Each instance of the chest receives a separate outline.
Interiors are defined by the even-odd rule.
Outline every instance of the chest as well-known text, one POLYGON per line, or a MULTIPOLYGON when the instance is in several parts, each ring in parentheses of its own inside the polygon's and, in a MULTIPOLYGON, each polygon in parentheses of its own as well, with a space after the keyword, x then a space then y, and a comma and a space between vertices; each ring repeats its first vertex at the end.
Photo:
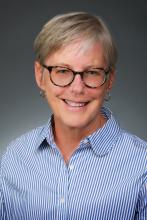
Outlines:
POLYGON ((98 158, 91 154, 87 157, 86 155, 81 153, 80 157, 74 156, 67 166, 64 162, 63 159, 58 157, 44 160, 44 164, 39 164, 39 161, 33 161, 28 165, 23 165, 18 168, 19 177, 16 175, 14 179, 7 179, 5 183, 7 188, 7 198, 9 197, 7 204, 11 214, 11 219, 17 219, 16 217, 26 215, 21 219, 70 219, 88 219, 86 220, 95 219, 121 219, 131 219, 137 200, 140 184, 137 173, 133 170, 132 164, 129 169, 121 162, 113 163, 106 159, 98 158))

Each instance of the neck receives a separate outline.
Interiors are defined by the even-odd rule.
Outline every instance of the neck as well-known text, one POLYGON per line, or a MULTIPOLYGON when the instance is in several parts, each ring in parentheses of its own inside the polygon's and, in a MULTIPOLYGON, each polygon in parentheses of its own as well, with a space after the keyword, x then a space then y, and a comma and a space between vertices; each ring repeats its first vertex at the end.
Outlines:
POLYGON ((106 120, 103 115, 100 115, 95 122, 93 126, 91 126, 84 128, 75 128, 64 125, 58 121, 59 120, 54 119, 54 125, 53 127, 54 137, 56 144, 58 147, 63 157, 66 162, 69 161, 70 158, 74 151, 78 148, 80 141, 86 137, 87 136, 91 134, 99 128, 100 128, 105 124, 106 120))

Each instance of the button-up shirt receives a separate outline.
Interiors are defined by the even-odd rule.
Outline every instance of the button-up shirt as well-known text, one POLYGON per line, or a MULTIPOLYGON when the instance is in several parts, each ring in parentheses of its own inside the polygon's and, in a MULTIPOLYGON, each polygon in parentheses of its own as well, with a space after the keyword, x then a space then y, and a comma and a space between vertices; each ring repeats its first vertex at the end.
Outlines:
POLYGON ((3 220, 92 220, 147 220, 147 143, 137 137, 122 130, 111 112, 107 108, 102 108, 103 114, 107 117, 107 121, 103 127, 97 130, 92 134, 82 140, 66 165, 61 153, 55 143, 52 128, 51 117, 47 124, 23 135, 19 138, 11 143, 3 157, 1 163, 0 190, 0 219, 3 220))

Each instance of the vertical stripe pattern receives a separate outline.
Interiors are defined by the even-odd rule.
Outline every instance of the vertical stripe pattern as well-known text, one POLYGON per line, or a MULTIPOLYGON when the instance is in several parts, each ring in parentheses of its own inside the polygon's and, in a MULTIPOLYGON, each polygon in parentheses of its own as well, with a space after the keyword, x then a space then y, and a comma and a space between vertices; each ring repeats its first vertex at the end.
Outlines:
POLYGON ((51 125, 51 118, 45 126, 37 128, 30 132, 25 134, 11 143, 3 157, 1 162, 0 185, 0 219, 3 220, 64 220, 147 220, 147 143, 121 129, 111 112, 104 107, 101 112, 108 118, 107 122, 103 127, 81 141, 79 146, 72 156, 68 164, 65 164, 63 158, 54 142, 51 125))

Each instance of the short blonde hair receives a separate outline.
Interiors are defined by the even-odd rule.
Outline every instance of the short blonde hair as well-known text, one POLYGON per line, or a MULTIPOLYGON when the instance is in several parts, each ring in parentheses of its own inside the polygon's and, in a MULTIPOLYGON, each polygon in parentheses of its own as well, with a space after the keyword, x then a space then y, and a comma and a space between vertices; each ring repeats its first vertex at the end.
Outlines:
POLYGON ((36 38, 34 42, 34 47, 36 58, 42 65, 45 59, 54 52, 68 45, 72 42, 80 38, 84 40, 89 40, 92 42, 100 42, 103 47, 105 59, 108 65, 114 68, 116 64, 117 60, 117 50, 115 44, 109 31, 102 19, 98 17, 85 12, 71 12, 73 13, 68 13, 60 15, 54 17, 45 24, 40 32, 36 38))

